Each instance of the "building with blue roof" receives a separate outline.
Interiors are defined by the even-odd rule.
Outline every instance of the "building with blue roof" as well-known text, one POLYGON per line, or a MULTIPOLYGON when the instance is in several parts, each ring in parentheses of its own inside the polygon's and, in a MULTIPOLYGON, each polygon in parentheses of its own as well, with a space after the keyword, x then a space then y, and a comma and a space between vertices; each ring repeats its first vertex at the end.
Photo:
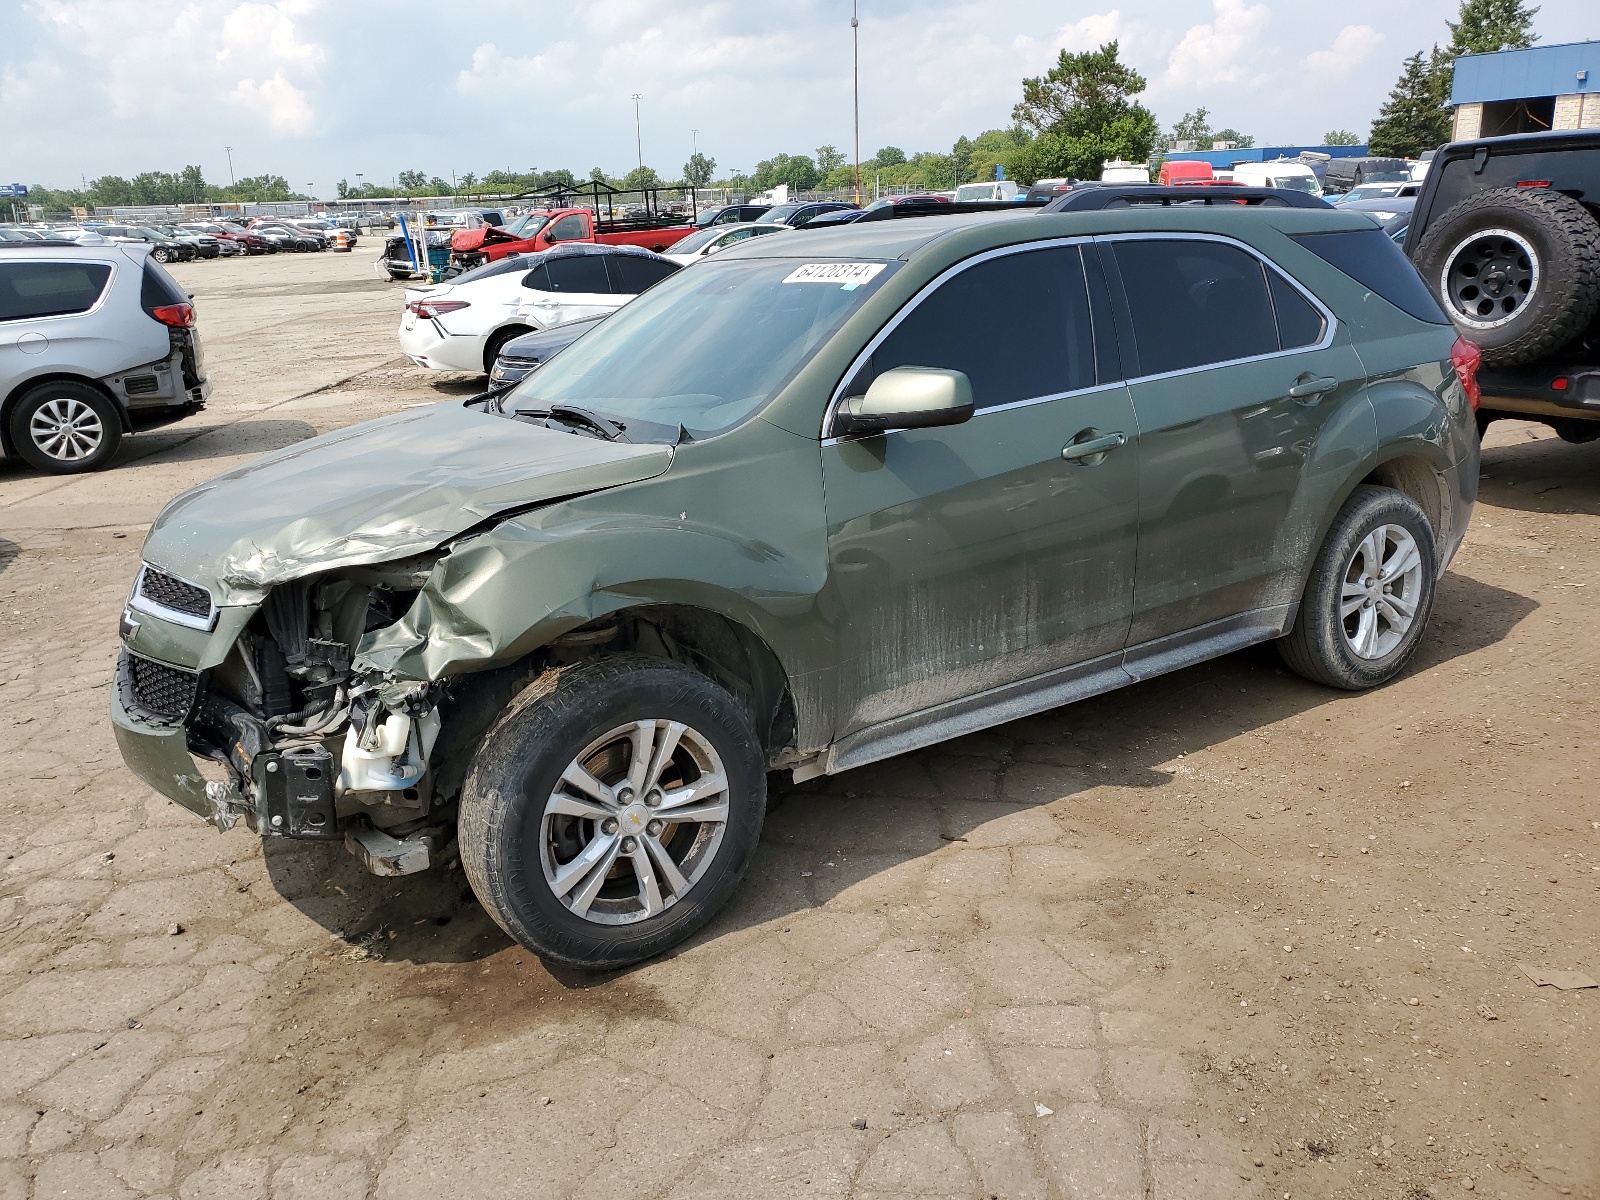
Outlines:
POLYGON ((1451 102, 1454 108, 1453 141, 1520 133, 1600 127, 1600 41, 1586 41, 1459 57, 1455 63, 1451 102))

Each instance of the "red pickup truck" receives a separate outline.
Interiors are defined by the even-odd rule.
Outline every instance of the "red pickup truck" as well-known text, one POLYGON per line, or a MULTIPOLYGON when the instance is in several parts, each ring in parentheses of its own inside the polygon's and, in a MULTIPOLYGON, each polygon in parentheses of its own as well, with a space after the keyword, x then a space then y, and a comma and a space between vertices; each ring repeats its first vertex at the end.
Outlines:
POLYGON ((451 239, 452 260, 466 269, 515 254, 539 252, 563 243, 580 242, 638 246, 660 253, 695 230, 686 217, 681 223, 664 225, 650 218, 597 221, 594 211, 587 208, 558 208, 532 211, 505 227, 486 226, 455 231, 451 239))

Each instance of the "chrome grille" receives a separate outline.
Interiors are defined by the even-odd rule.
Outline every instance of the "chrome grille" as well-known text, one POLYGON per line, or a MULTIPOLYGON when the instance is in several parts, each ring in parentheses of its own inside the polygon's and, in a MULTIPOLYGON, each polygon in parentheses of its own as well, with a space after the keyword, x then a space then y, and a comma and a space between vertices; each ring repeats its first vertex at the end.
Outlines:
POLYGON ((130 654, 126 656, 128 680, 133 700, 141 708, 165 720, 178 721, 187 716, 193 704, 198 679, 197 675, 130 654))
POLYGON ((209 618, 211 611, 211 599, 209 593, 204 589, 146 566, 142 573, 138 590, 140 596, 163 608, 203 619, 209 618))

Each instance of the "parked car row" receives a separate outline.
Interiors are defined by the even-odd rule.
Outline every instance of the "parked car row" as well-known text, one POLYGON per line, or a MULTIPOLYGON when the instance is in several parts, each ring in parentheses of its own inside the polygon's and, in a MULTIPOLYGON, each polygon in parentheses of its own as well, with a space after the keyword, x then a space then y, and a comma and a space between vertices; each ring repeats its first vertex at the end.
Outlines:
POLYGON ((0 241, 57 240, 89 245, 109 243, 141 243, 150 247, 151 258, 162 264, 203 259, 285 252, 311 252, 333 248, 354 249, 358 235, 319 219, 260 217, 243 224, 221 218, 189 220, 177 223, 128 223, 87 221, 71 224, 20 226, 0 226, 0 241))

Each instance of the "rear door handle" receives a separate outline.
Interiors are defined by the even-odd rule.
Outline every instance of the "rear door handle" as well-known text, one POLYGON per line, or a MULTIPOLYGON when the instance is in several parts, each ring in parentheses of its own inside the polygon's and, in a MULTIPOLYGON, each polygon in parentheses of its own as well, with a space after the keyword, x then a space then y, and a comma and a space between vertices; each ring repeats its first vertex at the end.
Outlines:
POLYGON ((1339 382, 1335 377, 1302 377, 1288 389, 1288 394, 1291 398, 1304 400, 1318 397, 1335 389, 1339 382))
POLYGON ((1097 430, 1090 429, 1082 432, 1062 449, 1061 456, 1064 460, 1071 461, 1099 460, 1108 452, 1125 444, 1127 440, 1126 435, 1120 431, 1100 435, 1097 430))

